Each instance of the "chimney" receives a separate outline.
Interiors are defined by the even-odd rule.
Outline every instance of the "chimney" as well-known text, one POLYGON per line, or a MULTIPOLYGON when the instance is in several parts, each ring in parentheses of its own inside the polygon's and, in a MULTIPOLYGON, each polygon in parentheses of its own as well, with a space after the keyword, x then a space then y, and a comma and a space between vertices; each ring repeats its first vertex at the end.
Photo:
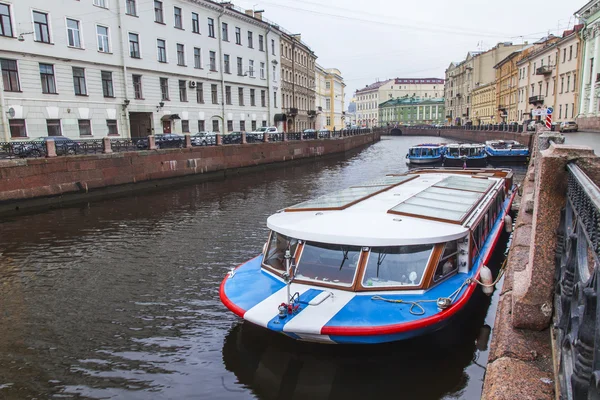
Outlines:
POLYGON ((259 20, 262 20, 262 15, 263 11, 255 11, 254 13, 254 17, 259 20))
POLYGON ((251 17, 253 16, 253 10, 245 10, 245 14, 251 17))

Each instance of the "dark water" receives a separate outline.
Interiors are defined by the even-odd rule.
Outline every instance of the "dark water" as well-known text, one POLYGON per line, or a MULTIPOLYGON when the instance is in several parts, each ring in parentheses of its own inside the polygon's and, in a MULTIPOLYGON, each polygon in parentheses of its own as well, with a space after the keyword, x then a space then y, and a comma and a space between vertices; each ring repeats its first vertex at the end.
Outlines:
MULTIPOLYGON (((0 399, 92 398, 157 399, 354 399, 399 397, 408 399, 479 398, 487 356, 487 342, 497 300, 480 295, 460 321, 435 335, 406 342, 376 346, 330 346, 299 343, 241 322, 219 302, 218 287, 227 269, 257 255, 267 237, 266 218, 278 209, 333 190, 389 173, 406 171, 404 157, 410 145, 439 138, 400 137, 386 140, 346 156, 303 165, 287 166, 219 181, 186 186, 150 193, 0 220, 0 399)), ((501 248, 496 263, 501 262, 501 248)))

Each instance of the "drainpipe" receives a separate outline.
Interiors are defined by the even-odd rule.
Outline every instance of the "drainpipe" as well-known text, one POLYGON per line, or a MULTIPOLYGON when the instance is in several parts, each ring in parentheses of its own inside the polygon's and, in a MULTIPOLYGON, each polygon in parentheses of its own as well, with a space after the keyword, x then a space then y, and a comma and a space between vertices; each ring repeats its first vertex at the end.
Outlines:
POLYGON ((275 126, 275 122, 273 119, 273 125, 270 125, 271 119, 271 106, 270 93, 273 92, 274 94, 274 90, 272 90, 272 83, 270 77, 270 72, 271 66, 269 60, 269 45, 268 47, 269 39, 269 34, 272 30, 270 24, 265 35, 265 43, 264 43, 266 55, 266 67, 267 89, 267 93, 266 97, 267 105, 267 111, 269 126, 275 126))
MULTIPOLYGON (((117 0, 117 12, 119 24, 119 28, 121 43, 121 58, 122 62, 124 79, 123 80, 123 88, 125 96, 125 99, 129 99, 128 90, 129 87, 128 74, 125 53, 125 49, 127 48, 123 32, 124 28, 122 21, 121 2, 117 0)), ((131 138, 130 122, 129 113, 126 105, 123 109, 125 116, 125 126, 126 137, 131 138)), ((153 134, 155 132, 150 132, 153 134)))
POLYGON ((225 12, 226 8, 225 6, 222 6, 222 10, 221 10, 217 19, 217 30, 218 34, 217 37, 219 45, 219 63, 220 69, 221 87, 221 91, 222 102, 221 104, 222 108, 221 112, 222 114, 223 134, 226 130, 225 109, 225 86, 223 66, 224 61, 223 60, 224 56, 222 52, 222 25, 221 18, 225 12))

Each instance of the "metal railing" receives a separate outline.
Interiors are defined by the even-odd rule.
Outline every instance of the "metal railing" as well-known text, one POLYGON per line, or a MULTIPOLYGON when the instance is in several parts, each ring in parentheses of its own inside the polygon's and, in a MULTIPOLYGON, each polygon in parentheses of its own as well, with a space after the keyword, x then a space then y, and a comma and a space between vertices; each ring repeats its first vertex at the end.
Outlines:
POLYGON ((46 155, 46 143, 43 141, 17 141, 13 142, 0 142, 0 159, 28 158, 45 157, 46 155))
MULTIPOLYGON (((435 130, 456 130, 479 131, 489 131, 510 132, 515 133, 532 132, 536 129, 527 129, 524 125, 514 124, 483 124, 479 125, 464 125, 460 126, 456 125, 442 125, 438 126, 424 125, 418 125, 414 126, 402 125, 386 127, 380 128, 389 130, 396 129, 412 129, 435 130)), ((554 131, 554 125, 552 129, 554 131)))
MULTIPOLYGON (((140 142, 148 139, 140 138, 133 138, 129 139, 125 138, 115 138, 110 140, 111 150, 114 152, 122 152, 135 151, 140 150, 142 146, 140 142)), ((145 146, 147 147, 147 143, 145 146)))
POLYGON ((556 282, 554 324, 558 348, 559 368, 558 374, 561 399, 570 400, 600 399, 600 323, 600 278, 599 269, 600 251, 600 190, 588 176, 574 163, 567 165, 568 175, 567 204, 561 215, 561 222, 558 234, 558 246, 556 254, 556 282))

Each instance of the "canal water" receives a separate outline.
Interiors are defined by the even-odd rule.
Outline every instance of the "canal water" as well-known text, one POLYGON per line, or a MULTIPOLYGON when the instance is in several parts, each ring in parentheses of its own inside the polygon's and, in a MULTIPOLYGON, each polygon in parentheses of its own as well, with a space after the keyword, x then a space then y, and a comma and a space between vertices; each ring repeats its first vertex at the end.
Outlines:
MULTIPOLYGON (((486 364, 490 331, 493 326, 498 290, 491 299, 480 294, 456 323, 432 336, 399 343, 374 346, 337 346, 299 343, 240 321, 221 304, 218 293, 220 283, 228 269, 257 255, 267 237, 266 218, 280 208, 388 173, 406 172, 405 155, 409 146, 420 142, 444 140, 439 138, 401 137, 387 138, 369 147, 338 157, 305 164, 279 166, 266 171, 237 176, 221 181, 194 184, 0 220, 0 399, 58 398, 185 399, 357 399, 399 397, 409 399, 479 398, 486 364)), ((504 248, 502 243, 492 266, 498 268, 504 248)), ((522 177, 523 165, 516 170, 522 177)))

